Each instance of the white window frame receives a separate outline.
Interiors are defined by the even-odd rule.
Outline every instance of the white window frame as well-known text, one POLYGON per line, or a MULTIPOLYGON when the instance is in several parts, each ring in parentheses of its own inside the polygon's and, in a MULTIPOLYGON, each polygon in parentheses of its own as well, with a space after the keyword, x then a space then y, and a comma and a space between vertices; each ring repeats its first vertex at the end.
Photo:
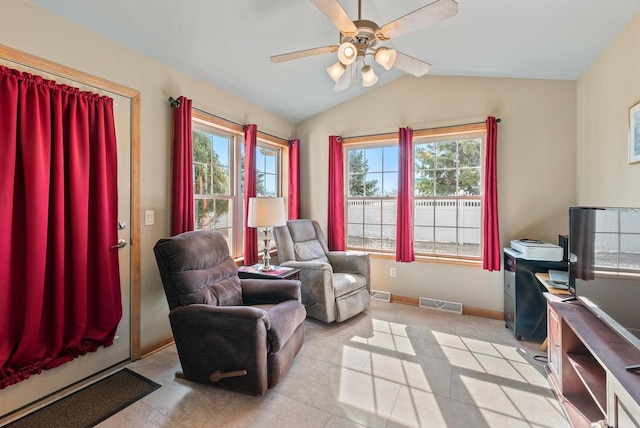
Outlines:
MULTIPOLYGON (((480 139, 480 195, 474 196, 461 195, 445 196, 417 196, 415 190, 415 176, 417 171, 414 158, 414 205, 413 209, 414 231, 414 252, 416 256, 435 257, 441 257, 482 261, 482 203, 484 195, 483 185, 484 181, 484 160, 486 144, 486 133, 472 133, 451 134, 413 138, 414 152, 419 144, 430 143, 442 143, 465 140, 480 139), (440 226, 440 229, 455 229, 456 241, 456 254, 438 252, 435 246, 437 235, 437 206, 455 206, 456 213, 455 218, 455 226, 440 226), (425 227, 416 224, 417 218, 416 211, 417 207, 430 202, 433 207, 432 227, 434 232, 434 251, 420 251, 416 244, 416 232, 418 227, 425 227), (477 230, 478 248, 478 255, 459 254, 461 235, 466 230, 477 230), (461 203, 465 206, 479 211, 479 222, 478 227, 466 227, 460 224, 461 220, 459 215, 461 211, 459 207, 461 203)), ((451 170, 460 171, 459 167, 451 170)))

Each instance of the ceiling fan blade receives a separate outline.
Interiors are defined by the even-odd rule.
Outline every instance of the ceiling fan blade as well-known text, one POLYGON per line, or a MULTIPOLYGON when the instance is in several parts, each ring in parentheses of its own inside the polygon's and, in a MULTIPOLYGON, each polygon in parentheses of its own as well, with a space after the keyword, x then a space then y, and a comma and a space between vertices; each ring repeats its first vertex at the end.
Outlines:
POLYGON ((315 6, 323 12, 343 34, 355 34, 358 30, 351 19, 344 9, 337 0, 311 0, 315 6))
POLYGON ((270 59, 272 62, 277 63, 298 59, 321 54, 332 53, 336 52, 340 46, 334 45, 329 46, 321 47, 298 51, 277 55, 271 56, 270 59))
POLYGON ((380 40, 387 40, 427 26, 452 17, 457 15, 458 9, 458 3, 454 0, 436 0, 429 4, 380 27, 376 32, 376 37, 380 40))
POLYGON ((350 85, 352 79, 354 68, 354 63, 347 65, 345 71, 341 76, 336 83, 334 87, 334 91, 339 91, 346 90, 350 85))
POLYGON ((396 57, 395 62, 393 67, 415 76, 420 77, 426 74, 430 71, 431 66, 432 65, 400 52, 396 52, 396 57))

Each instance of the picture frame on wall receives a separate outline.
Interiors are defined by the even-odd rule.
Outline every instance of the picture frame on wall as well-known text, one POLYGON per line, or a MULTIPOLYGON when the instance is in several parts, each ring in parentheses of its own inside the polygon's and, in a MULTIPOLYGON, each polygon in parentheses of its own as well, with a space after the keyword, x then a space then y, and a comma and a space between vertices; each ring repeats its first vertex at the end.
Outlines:
POLYGON ((628 141, 629 149, 629 164, 640 162, 640 102, 637 103, 629 108, 629 143, 628 141))

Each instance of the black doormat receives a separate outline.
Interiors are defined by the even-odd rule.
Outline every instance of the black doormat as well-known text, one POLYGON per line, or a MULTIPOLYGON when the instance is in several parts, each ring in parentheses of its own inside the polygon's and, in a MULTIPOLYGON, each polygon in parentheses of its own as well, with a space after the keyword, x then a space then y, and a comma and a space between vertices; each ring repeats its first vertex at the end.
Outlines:
POLYGON ((160 385, 128 369, 125 368, 113 374, 15 421, 5 426, 13 428, 48 428, 52 427, 79 428, 93 427, 136 401, 149 394, 160 387, 160 385))

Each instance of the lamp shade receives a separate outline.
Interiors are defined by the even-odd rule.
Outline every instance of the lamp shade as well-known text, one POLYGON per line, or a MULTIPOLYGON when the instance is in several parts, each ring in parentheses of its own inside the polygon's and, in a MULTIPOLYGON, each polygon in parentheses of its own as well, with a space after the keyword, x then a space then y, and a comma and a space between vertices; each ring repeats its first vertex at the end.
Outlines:
POLYGON ((362 68, 362 85, 365 87, 369 87, 373 85, 378 81, 378 77, 377 76, 368 64, 362 68))
POLYGON ((342 63, 338 62, 332 66, 326 69, 330 77, 337 83, 339 79, 345 71, 345 67, 342 63))
POLYGON ((338 53, 338 57, 341 63, 345 65, 348 65, 352 63, 356 60, 358 52, 354 44, 348 42, 344 42, 339 46, 338 53))
POLYGON ((249 199, 249 204, 247 226, 252 227, 274 227, 286 225, 286 217, 283 197, 253 197, 249 199))
POLYGON ((374 58, 376 62, 382 66, 387 70, 391 69, 395 62, 396 58, 396 50, 382 47, 375 52, 374 58))

